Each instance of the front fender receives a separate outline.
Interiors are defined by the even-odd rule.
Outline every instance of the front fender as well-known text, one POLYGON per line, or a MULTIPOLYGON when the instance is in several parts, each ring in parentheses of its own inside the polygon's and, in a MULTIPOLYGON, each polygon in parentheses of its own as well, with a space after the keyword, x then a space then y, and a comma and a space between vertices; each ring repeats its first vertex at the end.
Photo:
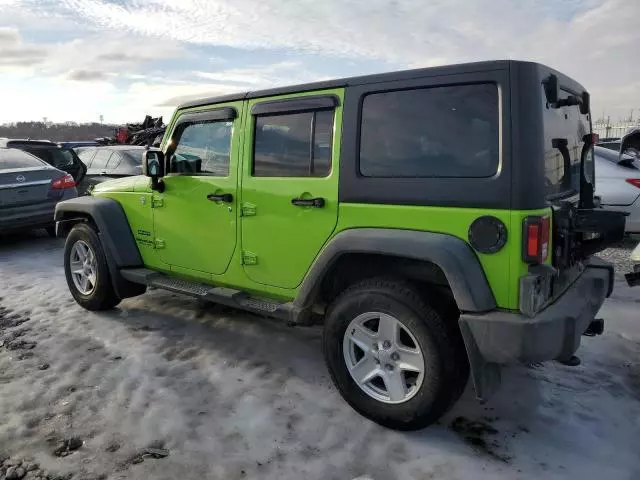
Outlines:
POLYGON ((55 210, 54 219, 58 222, 63 222, 75 218, 90 218, 95 224, 104 247, 117 268, 142 266, 143 262, 125 213, 120 204, 115 200, 109 198, 88 196, 83 196, 58 203, 55 210))

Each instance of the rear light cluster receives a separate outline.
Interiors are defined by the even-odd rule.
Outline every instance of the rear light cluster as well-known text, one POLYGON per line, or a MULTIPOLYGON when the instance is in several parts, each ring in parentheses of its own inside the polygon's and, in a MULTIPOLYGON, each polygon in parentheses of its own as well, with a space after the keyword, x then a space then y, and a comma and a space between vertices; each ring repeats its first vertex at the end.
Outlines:
POLYGON ((76 182, 71 175, 65 175, 65 176, 52 181, 51 188, 58 190, 72 188, 76 186, 76 182))
POLYGON ((632 179, 626 179, 626 182, 636 187, 640 188, 640 178, 636 178, 632 179))
POLYGON ((550 234, 550 216, 529 216, 524 220, 523 243, 523 261, 528 264, 543 264, 547 260, 549 252, 550 234))

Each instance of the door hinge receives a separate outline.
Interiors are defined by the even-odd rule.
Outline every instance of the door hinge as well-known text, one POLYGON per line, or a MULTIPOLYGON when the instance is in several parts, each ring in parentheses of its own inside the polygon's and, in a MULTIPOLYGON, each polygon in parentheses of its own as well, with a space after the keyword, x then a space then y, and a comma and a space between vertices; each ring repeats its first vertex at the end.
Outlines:
POLYGON ((163 206, 164 204, 164 202, 162 198, 153 197, 152 200, 151 207, 154 208, 158 208, 163 206))
POLYGON ((154 244, 154 248, 157 249, 161 249, 165 248, 165 241, 160 239, 155 239, 154 244))
POLYGON ((255 216, 256 214, 256 206, 253 204, 246 202, 242 204, 241 211, 241 215, 244 216, 255 216))
POLYGON ((242 264, 245 265, 256 265, 258 262, 257 256, 251 252, 243 251, 242 254, 242 264))

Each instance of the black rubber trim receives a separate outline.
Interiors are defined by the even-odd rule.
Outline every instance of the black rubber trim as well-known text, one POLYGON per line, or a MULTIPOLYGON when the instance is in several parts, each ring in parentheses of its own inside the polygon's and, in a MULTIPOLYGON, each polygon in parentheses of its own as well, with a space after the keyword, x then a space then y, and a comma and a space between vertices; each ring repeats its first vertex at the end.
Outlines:
POLYGON ((496 302, 481 265, 475 253, 467 243, 456 237, 445 234, 394 229, 361 228, 344 231, 335 236, 325 247, 317 258, 303 282, 294 303, 303 310, 313 304, 324 277, 341 255, 363 253, 387 255, 396 257, 428 261, 437 265, 443 272, 450 286, 459 309, 463 311, 476 312, 485 312, 496 308, 496 302))
POLYGON ((184 123, 188 123, 210 121, 217 121, 232 120, 237 118, 238 114, 236 109, 232 107, 223 107, 205 111, 181 114, 177 119, 174 129, 179 125, 184 123))
POLYGON ((69 217, 80 216, 87 216, 91 218, 97 227, 104 247, 112 258, 115 265, 119 268, 141 266, 143 263, 124 211, 119 203, 114 199, 89 196, 84 196, 57 203, 54 215, 55 221, 61 221, 69 217))
POLYGON ((252 106, 251 110, 251 114, 255 116, 264 115, 275 114, 294 113, 332 109, 339 105, 339 100, 337 96, 333 95, 318 95, 314 96, 306 96, 287 99, 261 102, 252 106))

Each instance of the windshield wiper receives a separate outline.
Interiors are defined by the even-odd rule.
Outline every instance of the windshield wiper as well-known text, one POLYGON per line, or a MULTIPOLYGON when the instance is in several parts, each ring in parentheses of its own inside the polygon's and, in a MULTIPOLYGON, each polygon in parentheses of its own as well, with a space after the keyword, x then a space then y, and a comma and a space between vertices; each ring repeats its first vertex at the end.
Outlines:
POLYGON ((590 96, 588 92, 584 91, 579 95, 571 92, 566 98, 560 98, 560 87, 557 75, 551 73, 546 79, 542 81, 547 102, 551 108, 555 109, 567 106, 579 106, 580 113, 587 115, 590 111, 590 96))

